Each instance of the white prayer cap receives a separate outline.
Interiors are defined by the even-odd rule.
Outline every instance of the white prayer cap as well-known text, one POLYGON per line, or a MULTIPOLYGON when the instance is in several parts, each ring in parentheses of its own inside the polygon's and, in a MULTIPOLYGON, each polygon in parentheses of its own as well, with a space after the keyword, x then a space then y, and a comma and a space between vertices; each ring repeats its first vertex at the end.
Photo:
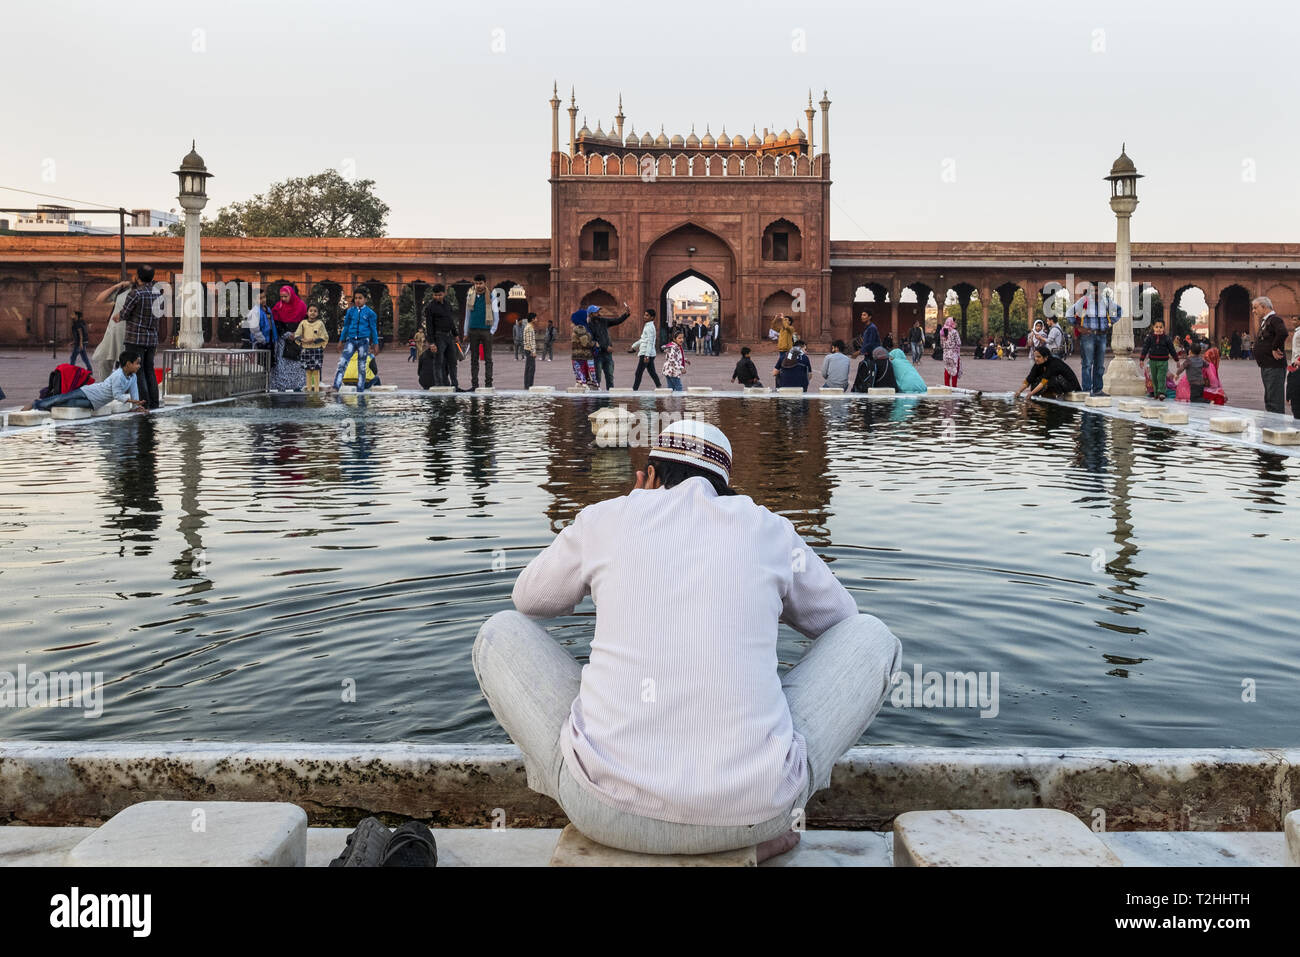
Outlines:
POLYGON ((732 462, 732 448, 725 434, 715 426, 696 420, 688 419, 672 423, 660 432, 651 451, 653 457, 686 463, 708 470, 718 475, 728 484, 732 462))

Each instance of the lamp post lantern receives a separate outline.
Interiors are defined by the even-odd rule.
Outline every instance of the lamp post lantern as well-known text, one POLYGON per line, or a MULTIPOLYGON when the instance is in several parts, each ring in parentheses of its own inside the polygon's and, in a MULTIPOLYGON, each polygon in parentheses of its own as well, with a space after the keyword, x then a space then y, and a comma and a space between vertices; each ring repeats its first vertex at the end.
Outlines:
POLYGON ((182 349, 201 349, 204 344, 202 325, 202 300, 203 294, 200 243, 200 215, 207 203, 206 182, 211 175, 192 143, 192 150, 182 159, 179 170, 173 171, 180 181, 178 199, 185 213, 184 253, 181 286, 180 330, 177 345, 182 349))
POLYGON ((1103 388, 1106 394, 1114 396, 1143 396, 1146 392, 1144 377, 1140 375, 1132 356, 1134 344, 1133 328, 1134 302, 1131 271, 1130 219, 1138 204, 1136 182, 1141 176, 1122 145, 1121 154, 1113 163, 1110 173, 1105 179, 1111 183, 1110 205, 1116 216, 1117 228, 1115 251, 1115 293, 1121 312, 1112 330, 1113 357, 1103 377, 1103 388))

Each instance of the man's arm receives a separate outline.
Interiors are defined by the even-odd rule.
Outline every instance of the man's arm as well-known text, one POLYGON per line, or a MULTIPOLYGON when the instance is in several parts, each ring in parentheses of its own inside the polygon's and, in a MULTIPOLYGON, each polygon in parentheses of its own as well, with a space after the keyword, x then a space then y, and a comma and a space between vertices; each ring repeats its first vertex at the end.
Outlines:
POLYGON ((585 579, 582 568, 582 512, 573 522, 562 530, 553 542, 539 553, 525 568, 516 581, 512 593, 512 601, 519 612, 534 618, 552 618, 573 613, 575 606, 589 593, 589 584, 585 579))
POLYGON ((625 312, 616 318, 607 320, 606 321, 607 328, 621 324, 629 318, 630 312, 625 312))
POLYGON ((790 544, 790 585, 782 599, 783 607, 781 619, 805 637, 816 638, 838 623, 858 614, 856 602, 844 587, 834 576, 825 562, 808 547, 788 520, 782 519, 790 544))

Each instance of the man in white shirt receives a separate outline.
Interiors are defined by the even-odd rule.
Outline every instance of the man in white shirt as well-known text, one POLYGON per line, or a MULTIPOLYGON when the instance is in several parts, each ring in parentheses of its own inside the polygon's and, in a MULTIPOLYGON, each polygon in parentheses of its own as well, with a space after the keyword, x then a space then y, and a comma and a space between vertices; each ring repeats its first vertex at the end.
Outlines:
POLYGON ((834 763, 858 739, 878 712, 901 661, 901 644, 878 618, 859 614, 854 600, 788 521, 729 489, 731 445, 718 428, 689 419, 662 430, 630 494, 588 506, 523 570, 512 592, 517 611, 500 611, 483 625, 474 644, 473 662, 483 693, 499 722, 523 752, 529 787, 555 799, 578 830, 598 843, 644 853, 706 853, 758 844, 760 857, 788 850, 799 838, 791 830, 814 792, 827 786, 834 763), (582 667, 533 619, 566 616, 589 594, 598 609, 588 665, 582 667), (779 677, 776 650, 779 620, 815 641, 797 665, 779 677), (696 578, 681 569, 711 570, 717 599, 699 604, 696 578))

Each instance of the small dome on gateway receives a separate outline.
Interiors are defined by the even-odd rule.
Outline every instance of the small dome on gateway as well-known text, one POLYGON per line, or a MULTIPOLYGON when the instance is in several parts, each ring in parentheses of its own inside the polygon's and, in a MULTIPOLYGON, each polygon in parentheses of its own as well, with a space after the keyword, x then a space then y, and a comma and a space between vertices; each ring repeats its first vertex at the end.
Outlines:
POLYGON ((605 141, 607 138, 600 123, 598 120, 598 125, 594 134, 594 138, 598 140, 605 141))
POLYGON ((701 145, 701 141, 694 131, 694 126, 692 125, 691 131, 687 138, 686 137, 685 145, 689 147, 698 147, 701 145))
POLYGON ((748 137, 747 145, 751 147, 759 147, 763 145, 763 142, 757 135, 755 126, 749 138, 748 137))
POLYGON ((657 147, 666 147, 670 146, 668 137, 665 134, 662 124, 661 125, 661 132, 655 139, 653 144, 657 147))
POLYGON ((670 145, 675 148, 679 148, 684 146, 685 142, 683 138, 680 134, 674 134, 670 141, 670 145))
POLYGON ((732 138, 731 145, 735 148, 743 148, 747 145, 744 136, 737 134, 732 138))
POLYGON ((716 141, 712 135, 708 127, 706 127, 706 133, 700 141, 700 145, 704 148, 713 149, 716 145, 716 141))
POLYGON ((765 133, 763 139, 763 145, 775 145, 777 141, 776 135, 765 128, 765 133))
POLYGON ((778 142, 786 142, 790 140, 790 135, 789 130, 783 129, 777 137, 778 142))
POLYGON ((579 138, 590 138, 592 135, 592 131, 588 128, 586 119, 584 115, 584 121, 582 126, 578 133, 579 138))
POLYGON ((797 142, 803 143, 807 143, 807 138, 803 130, 797 126, 793 136, 797 142))
POLYGON ((652 147, 656 144, 654 138, 648 131, 642 135, 640 142, 640 147, 652 147))
POLYGON ((639 145, 640 141, 634 131, 634 127, 632 127, 625 140, 625 146, 630 147, 635 147, 639 145))

